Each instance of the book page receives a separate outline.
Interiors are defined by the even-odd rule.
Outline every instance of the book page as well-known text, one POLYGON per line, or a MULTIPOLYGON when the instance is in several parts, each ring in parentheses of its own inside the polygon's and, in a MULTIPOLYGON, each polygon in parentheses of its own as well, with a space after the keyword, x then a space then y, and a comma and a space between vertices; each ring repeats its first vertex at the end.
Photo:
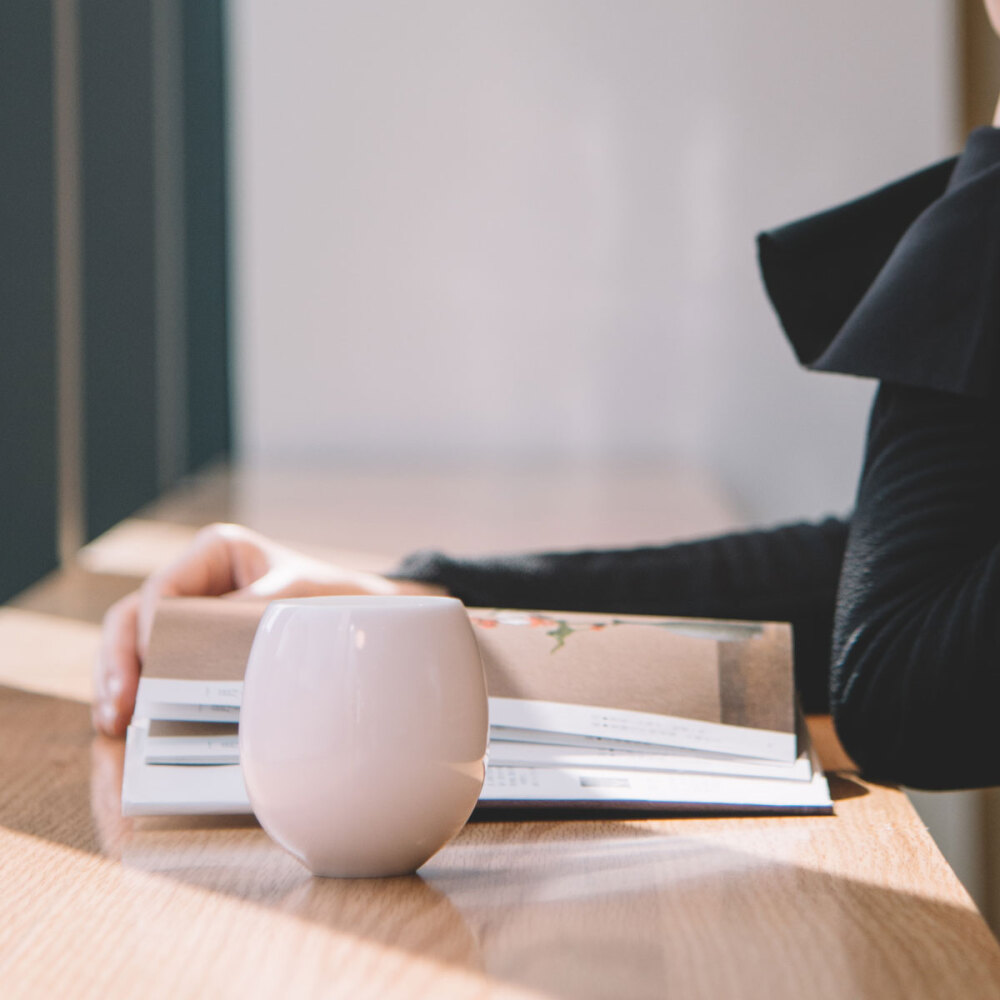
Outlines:
POLYGON ((710 722, 722 721, 717 641, 670 630, 662 620, 552 612, 490 611, 472 608, 470 616, 483 658, 490 697, 510 699, 525 699, 662 714, 710 722))
POLYGON ((482 652, 490 697, 505 699, 518 698, 660 714, 685 719, 793 734, 795 729, 791 626, 785 624, 559 612, 491 610, 472 608, 468 610, 482 652))

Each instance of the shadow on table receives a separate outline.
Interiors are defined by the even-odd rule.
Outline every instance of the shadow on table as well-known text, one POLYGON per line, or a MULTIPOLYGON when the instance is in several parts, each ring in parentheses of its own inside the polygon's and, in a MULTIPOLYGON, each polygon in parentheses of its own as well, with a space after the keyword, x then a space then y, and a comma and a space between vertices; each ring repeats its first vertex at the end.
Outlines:
POLYGON ((855 775, 838 772, 827 772, 827 779, 831 798, 835 804, 840 801, 861 797, 869 794, 869 790, 855 775))
MULTIPOLYGON (((954 893, 949 880, 940 888, 925 874, 928 896, 877 885, 879 865, 900 875, 891 858, 902 845, 883 832, 870 840, 871 857, 851 870, 872 870, 872 882, 829 874, 826 854, 837 848, 828 828, 839 820, 820 817, 790 826, 778 820, 638 824, 623 820, 472 825, 414 877, 380 880, 314 880, 248 819, 122 820, 118 806, 123 744, 91 736, 87 705, 0 687, 0 826, 96 854, 185 886, 243 901, 328 930, 552 996, 644 998, 674 993, 710 997, 772 993, 823 994, 823 984, 838 982, 837 995, 885 997, 952 995, 957 982, 968 996, 998 995, 1000 951, 975 911, 944 898, 954 893)), ((851 795, 864 786, 839 777, 834 789, 851 795)), ((160 916, 148 914, 151 934, 160 916)))

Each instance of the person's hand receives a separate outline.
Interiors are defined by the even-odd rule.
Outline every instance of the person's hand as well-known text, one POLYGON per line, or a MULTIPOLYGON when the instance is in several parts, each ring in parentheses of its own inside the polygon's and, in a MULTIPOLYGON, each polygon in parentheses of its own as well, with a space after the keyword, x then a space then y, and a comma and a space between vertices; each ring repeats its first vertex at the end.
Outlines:
POLYGON ((104 617, 101 643, 95 667, 93 721, 96 728, 110 735, 122 735, 132 716, 141 665, 146 652, 156 606, 160 597, 215 596, 231 599, 270 600, 287 597, 351 594, 446 594, 442 588, 413 581, 395 580, 374 574, 347 570, 288 549, 240 525, 214 524, 201 530, 187 550, 174 562, 149 577, 139 590, 114 603, 104 617))

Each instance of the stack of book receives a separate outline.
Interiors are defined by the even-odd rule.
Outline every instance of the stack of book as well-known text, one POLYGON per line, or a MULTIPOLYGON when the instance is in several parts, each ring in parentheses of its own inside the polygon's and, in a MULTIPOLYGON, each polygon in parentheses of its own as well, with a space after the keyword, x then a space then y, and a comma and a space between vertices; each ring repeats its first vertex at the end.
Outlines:
MULTIPOLYGON (((631 812, 831 812, 827 782, 812 753, 793 691, 791 630, 787 624, 534 611, 468 610, 482 652, 489 696, 490 732, 487 773, 478 810, 623 810, 631 812)), ((239 765, 238 726, 243 673, 262 605, 196 598, 165 600, 158 611, 127 742, 122 804, 124 815, 251 812, 239 765)))

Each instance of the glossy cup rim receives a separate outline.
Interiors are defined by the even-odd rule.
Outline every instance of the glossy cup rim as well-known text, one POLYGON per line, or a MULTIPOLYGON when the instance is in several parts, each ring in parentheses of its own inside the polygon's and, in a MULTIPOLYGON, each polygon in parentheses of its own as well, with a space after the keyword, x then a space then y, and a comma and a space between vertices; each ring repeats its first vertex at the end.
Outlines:
POLYGON ((322 595, 320 596, 281 598, 270 602, 269 607, 291 607, 311 609, 336 608, 383 609, 401 609, 416 610, 424 608, 438 608, 452 606, 465 607, 458 598, 448 596, 430 595, 322 595))

